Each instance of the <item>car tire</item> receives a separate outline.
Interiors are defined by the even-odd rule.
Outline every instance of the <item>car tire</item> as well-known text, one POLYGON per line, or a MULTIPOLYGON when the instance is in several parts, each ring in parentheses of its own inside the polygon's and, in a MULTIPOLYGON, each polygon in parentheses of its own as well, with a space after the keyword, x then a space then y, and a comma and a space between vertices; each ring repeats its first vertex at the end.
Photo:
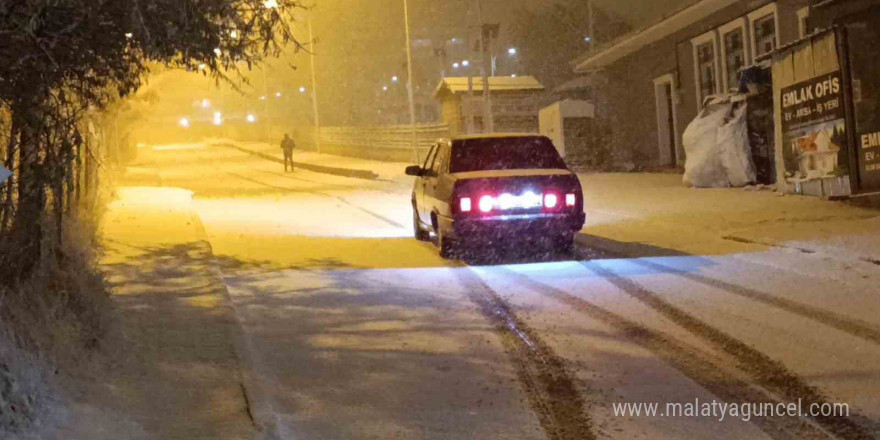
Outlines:
POLYGON ((422 228, 420 222, 418 215, 415 209, 413 211, 413 224, 414 236, 416 240, 424 242, 430 241, 430 233, 422 228))
POLYGON ((441 257, 445 259, 449 259, 453 257, 455 253, 456 249, 456 245, 454 240, 445 235, 442 231, 438 229, 437 234, 438 245, 441 257))

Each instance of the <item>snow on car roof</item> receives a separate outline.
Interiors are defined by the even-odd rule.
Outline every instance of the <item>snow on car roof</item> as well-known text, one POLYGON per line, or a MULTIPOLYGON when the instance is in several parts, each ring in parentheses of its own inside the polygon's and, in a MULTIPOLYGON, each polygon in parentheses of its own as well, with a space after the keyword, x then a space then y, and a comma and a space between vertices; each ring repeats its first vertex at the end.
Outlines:
POLYGON ((469 140, 488 139, 514 138, 523 137, 544 137, 544 135, 537 133, 494 133, 492 134, 464 135, 451 138, 451 141, 469 140))

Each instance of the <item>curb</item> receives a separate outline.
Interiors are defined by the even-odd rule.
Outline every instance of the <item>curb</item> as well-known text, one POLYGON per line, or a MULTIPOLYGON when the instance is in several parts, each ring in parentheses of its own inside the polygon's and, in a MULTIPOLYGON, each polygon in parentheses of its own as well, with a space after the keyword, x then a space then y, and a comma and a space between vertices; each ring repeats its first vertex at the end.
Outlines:
MULTIPOLYGON (((311 171, 319 173, 339 176, 367 180, 379 180, 379 175, 374 172, 367 170, 360 170, 334 167, 330 167, 300 162, 294 162, 294 166, 311 171)), ((233 149, 274 162, 284 164, 283 160, 268 154, 263 153, 244 148, 233 144, 223 143, 214 143, 209 145, 224 147, 233 149)))

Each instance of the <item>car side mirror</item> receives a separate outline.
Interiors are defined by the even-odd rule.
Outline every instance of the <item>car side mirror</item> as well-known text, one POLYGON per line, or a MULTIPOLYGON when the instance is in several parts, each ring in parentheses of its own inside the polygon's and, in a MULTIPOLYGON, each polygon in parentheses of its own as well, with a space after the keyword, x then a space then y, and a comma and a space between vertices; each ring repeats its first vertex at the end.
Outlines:
POLYGON ((421 177, 423 174, 423 169, 419 166, 417 166, 413 165, 415 166, 410 166, 406 168, 406 175, 410 176, 421 177))

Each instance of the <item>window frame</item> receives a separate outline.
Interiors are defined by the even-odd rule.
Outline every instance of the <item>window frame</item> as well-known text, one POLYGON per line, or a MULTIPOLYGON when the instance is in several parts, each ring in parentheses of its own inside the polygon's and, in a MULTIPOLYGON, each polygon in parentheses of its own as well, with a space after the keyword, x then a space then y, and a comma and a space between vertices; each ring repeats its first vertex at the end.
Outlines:
POLYGON ((748 29, 748 22, 745 17, 741 17, 718 28, 719 39, 721 51, 722 78, 723 90, 728 91, 732 88, 731 81, 728 74, 729 72, 727 46, 726 36, 734 32, 741 31, 743 40, 743 68, 753 64, 753 60, 748 29))
POLYGON ((780 25, 778 6, 775 1, 751 12, 746 16, 749 26, 750 48, 752 52, 753 59, 760 57, 757 44, 755 24, 759 21, 767 17, 772 15, 775 29, 774 36, 774 50, 781 46, 780 25))
POLYGON ((807 36, 808 20, 810 16, 810 7, 806 6, 796 11, 798 19, 799 38, 804 38, 807 36))
POLYGON ((703 46, 710 43, 712 44, 714 61, 713 63, 715 72, 713 90, 711 94, 715 94, 719 93, 719 77, 720 65, 718 45, 718 33, 716 28, 691 40, 694 64, 696 95, 698 109, 702 109, 703 101, 707 98, 702 96, 702 79, 698 49, 703 46))

